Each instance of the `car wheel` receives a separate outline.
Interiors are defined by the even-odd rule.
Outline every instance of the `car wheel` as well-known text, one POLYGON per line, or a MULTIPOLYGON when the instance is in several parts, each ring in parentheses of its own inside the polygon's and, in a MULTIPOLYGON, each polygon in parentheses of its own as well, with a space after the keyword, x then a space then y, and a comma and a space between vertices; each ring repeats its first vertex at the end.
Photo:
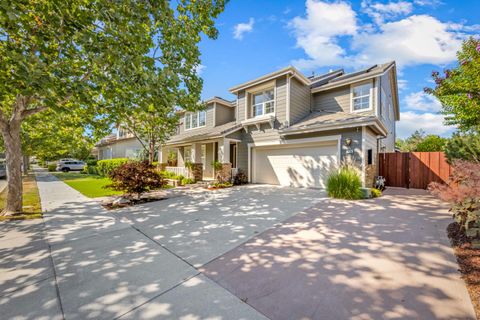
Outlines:
POLYGON ((66 168, 62 168, 62 172, 65 172, 66 173, 70 171, 70 170, 67 166, 66 168))

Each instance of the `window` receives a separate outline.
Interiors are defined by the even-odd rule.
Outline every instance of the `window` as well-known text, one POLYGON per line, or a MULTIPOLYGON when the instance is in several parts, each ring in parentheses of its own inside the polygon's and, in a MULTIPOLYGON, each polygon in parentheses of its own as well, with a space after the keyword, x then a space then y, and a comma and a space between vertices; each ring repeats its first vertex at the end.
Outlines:
POLYGON ((352 92, 352 111, 359 111, 371 109, 370 99, 371 97, 370 90, 371 92, 372 84, 370 83, 366 83, 368 84, 364 84, 353 87, 352 92))
POLYGON ((192 113, 186 113, 185 118, 185 129, 192 129, 205 126, 206 124, 206 111, 198 111, 200 112, 192 113))
POLYGON ((270 89, 262 92, 256 93, 252 95, 252 116, 255 117, 262 116, 268 114, 274 113, 275 109, 274 102, 274 90, 270 89))
POLYGON ((373 151, 372 149, 368 149, 367 152, 367 163, 368 165, 372 165, 373 163, 373 151))
POLYGON ((198 121, 199 123, 200 128, 201 126, 205 126, 206 124, 206 112, 204 111, 200 112, 198 114, 199 121, 198 121))
POLYGON ((190 129, 191 127, 191 114, 189 113, 188 112, 185 116, 185 127, 186 129, 190 129))

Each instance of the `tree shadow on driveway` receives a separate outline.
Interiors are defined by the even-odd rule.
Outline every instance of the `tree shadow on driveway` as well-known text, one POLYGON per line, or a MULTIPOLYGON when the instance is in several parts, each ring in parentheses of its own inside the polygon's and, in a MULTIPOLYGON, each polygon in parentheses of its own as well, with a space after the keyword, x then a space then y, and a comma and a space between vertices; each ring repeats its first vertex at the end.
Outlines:
POLYGON ((452 220, 446 206, 421 190, 391 189, 380 199, 352 201, 323 200, 313 207, 254 238, 205 266, 202 270, 209 277, 271 319, 475 319, 467 291, 457 272, 458 267, 447 239, 445 229, 452 220))

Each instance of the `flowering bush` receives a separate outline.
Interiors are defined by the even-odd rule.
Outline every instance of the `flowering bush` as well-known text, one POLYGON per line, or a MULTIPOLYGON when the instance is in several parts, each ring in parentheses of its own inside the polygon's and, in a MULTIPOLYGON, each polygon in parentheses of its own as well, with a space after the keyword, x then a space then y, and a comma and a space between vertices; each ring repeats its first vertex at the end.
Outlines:
POLYGON ((464 231, 475 226, 480 226, 480 164, 463 160, 459 160, 453 163, 453 172, 446 185, 434 182, 429 185, 429 189, 431 193, 439 197, 439 198, 452 204, 451 211, 455 219, 460 225, 464 231))
POLYGON ((162 176, 157 171, 153 165, 148 164, 148 162, 144 162, 130 161, 111 170, 108 176, 112 181, 112 183, 106 187, 125 192, 130 195, 136 194, 137 196, 146 191, 163 187, 165 183, 162 176))

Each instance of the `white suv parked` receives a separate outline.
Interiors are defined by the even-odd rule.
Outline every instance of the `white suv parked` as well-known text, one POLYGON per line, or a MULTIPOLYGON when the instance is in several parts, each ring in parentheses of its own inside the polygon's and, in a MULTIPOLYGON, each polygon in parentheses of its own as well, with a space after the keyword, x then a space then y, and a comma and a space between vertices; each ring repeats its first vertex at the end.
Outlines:
POLYGON ((73 171, 80 171, 84 169, 85 163, 82 161, 77 160, 73 159, 63 159, 58 162, 56 169, 58 171, 66 172, 73 171))

